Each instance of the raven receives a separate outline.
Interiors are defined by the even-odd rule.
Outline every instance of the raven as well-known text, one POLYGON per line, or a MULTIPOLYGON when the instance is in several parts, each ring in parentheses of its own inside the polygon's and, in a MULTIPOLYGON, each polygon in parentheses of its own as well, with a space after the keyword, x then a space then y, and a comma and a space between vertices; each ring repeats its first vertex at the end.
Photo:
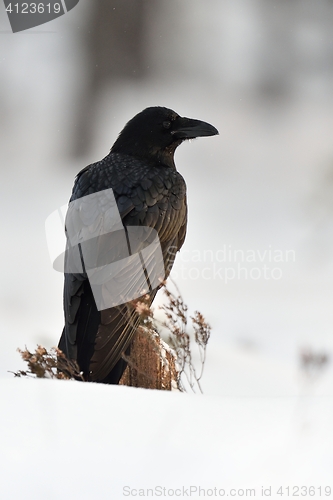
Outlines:
MULTIPOLYGON (((186 186, 183 178, 176 169, 174 155, 176 148, 185 140, 203 136, 210 136, 218 134, 217 129, 208 123, 182 117, 172 110, 162 107, 149 107, 132 118, 120 133, 109 154, 102 160, 86 167, 77 174, 75 181, 70 202, 81 203, 81 198, 112 188, 114 196, 124 229, 136 226, 152 228, 157 232, 164 263, 165 279, 169 274, 176 254, 184 243, 187 221, 186 186)), ((64 292, 64 307, 65 325, 58 346, 68 358, 77 362, 86 380, 112 384, 118 383, 126 367, 126 361, 121 357, 124 352, 128 353, 130 345, 139 322, 139 317, 135 308, 129 309, 128 304, 121 304, 105 309, 98 310, 84 264, 81 272, 65 271, 64 292)), ((122 279, 131 282, 136 279, 135 272, 128 266, 123 272, 122 279)), ((97 213, 89 214, 88 221, 83 223, 92 225, 100 214, 97 208, 97 213)), ((159 286, 148 291, 149 303, 153 301, 159 286)), ((65 226, 68 230, 68 215, 65 226)), ((84 207, 79 205, 79 212, 84 207)))

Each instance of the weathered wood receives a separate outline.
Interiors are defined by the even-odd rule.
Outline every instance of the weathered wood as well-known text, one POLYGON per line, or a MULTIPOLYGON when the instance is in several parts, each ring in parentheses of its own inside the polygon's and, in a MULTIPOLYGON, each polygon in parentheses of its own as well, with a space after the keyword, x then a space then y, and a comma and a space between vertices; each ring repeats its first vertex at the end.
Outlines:
POLYGON ((120 385, 125 385, 135 387, 164 390, 178 390, 178 372, 176 366, 176 359, 173 351, 160 337, 156 332, 141 326, 137 331, 133 342, 131 346, 131 352, 129 357, 124 359, 128 360, 128 365, 120 381, 120 385))

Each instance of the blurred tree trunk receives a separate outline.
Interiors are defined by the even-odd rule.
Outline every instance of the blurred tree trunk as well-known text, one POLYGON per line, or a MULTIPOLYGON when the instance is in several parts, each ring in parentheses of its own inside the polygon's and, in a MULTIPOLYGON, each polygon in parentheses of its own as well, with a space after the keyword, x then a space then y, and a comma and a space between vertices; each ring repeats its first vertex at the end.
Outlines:
POLYGON ((112 81, 130 79, 140 79, 146 76, 148 64, 146 54, 146 33, 152 23, 151 19, 154 15, 156 2, 152 0, 94 0, 90 19, 83 43, 85 47, 86 65, 83 85, 78 102, 75 127, 76 133, 73 152, 75 156, 82 156, 88 151, 90 146, 96 106, 98 97, 103 87, 107 84, 112 84, 112 81))

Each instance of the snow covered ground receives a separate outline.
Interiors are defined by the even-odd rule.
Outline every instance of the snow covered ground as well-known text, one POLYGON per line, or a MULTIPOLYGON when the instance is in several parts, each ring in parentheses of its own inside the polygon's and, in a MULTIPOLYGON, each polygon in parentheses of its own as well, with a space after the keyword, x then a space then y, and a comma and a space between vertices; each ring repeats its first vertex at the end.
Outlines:
POLYGON ((326 498, 325 487, 332 487, 333 405, 332 398, 322 397, 198 397, 185 394, 63 381, 14 379, 3 381, 0 388, 2 405, 0 417, 1 451, 0 455, 1 481, 1 498, 8 500, 23 498, 27 500, 46 499, 50 500, 67 499, 77 500, 130 498, 140 496, 153 498, 174 496, 197 499, 209 496, 263 497, 262 487, 271 498, 281 498, 277 491, 282 487, 286 499, 287 488, 301 496, 301 487, 315 488, 313 498, 326 498))

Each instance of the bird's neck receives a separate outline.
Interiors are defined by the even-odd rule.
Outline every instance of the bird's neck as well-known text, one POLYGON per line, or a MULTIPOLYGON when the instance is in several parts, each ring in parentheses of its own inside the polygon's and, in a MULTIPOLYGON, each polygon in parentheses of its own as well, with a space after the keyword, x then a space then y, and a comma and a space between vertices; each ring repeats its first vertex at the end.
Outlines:
POLYGON ((160 165, 166 166, 170 168, 176 169, 175 163, 174 160, 174 152, 171 153, 164 150, 163 151, 159 151, 156 156, 157 159, 160 165))
POLYGON ((144 150, 135 145, 136 147, 129 148, 131 147, 127 146, 126 148, 120 147, 116 142, 109 153, 114 153, 123 154, 127 156, 132 156, 146 163, 148 162, 155 165, 158 164, 171 168, 176 169, 174 158, 175 151, 178 146, 181 142, 182 141, 175 142, 169 146, 163 149, 155 148, 148 148, 144 150))
POLYGON ((177 147, 181 144, 182 140, 178 140, 180 141, 175 141, 169 146, 163 149, 156 150, 151 152, 153 156, 157 159, 159 163, 166 166, 170 168, 176 169, 174 158, 175 151, 177 147))

